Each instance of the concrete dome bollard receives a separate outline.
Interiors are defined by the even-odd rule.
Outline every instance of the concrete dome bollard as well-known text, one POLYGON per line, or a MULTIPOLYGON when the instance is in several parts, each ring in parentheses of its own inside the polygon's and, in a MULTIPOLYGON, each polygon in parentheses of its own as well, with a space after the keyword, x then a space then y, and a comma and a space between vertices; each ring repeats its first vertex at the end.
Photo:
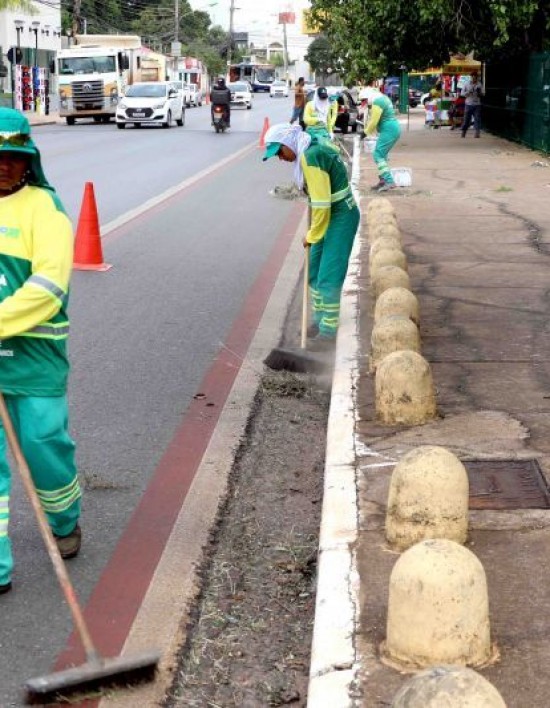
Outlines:
POLYGON ((367 218, 367 226, 369 230, 373 235, 371 238, 373 241, 375 233, 379 232, 382 226, 391 227, 398 229, 397 222, 395 215, 389 212, 378 212, 367 218))
POLYGON ((373 223, 368 223, 368 239, 369 243, 374 244, 379 238, 390 237, 396 239, 401 244, 402 239, 401 234, 396 222, 381 221, 377 221, 373 223))
POLYGON ((391 248, 387 249, 380 249, 375 255, 370 258, 369 263, 371 278, 378 268, 385 266, 396 266, 401 268, 406 272, 408 269, 407 258, 401 249, 391 248))
POLYGON ((396 668, 414 669, 431 667, 441 664, 478 667, 491 662, 495 658, 491 644, 487 584, 484 570, 478 558, 469 550, 453 541, 444 539, 432 539, 418 543, 403 553, 397 561, 390 576, 386 641, 382 647, 382 660, 396 668))
POLYGON ((402 350, 408 350, 416 352, 420 352, 421 348, 420 337, 417 326, 408 317, 400 315, 394 315, 379 320, 374 326, 371 335, 371 352, 370 365, 371 371, 375 371, 380 362, 391 353, 402 350))
POLYGON ((394 697, 390 708, 506 708, 506 704, 497 690, 491 683, 472 669, 453 666, 438 666, 433 668, 422 671, 409 680, 394 697))
POLYGON ((402 245, 400 241, 392 235, 384 235, 374 241, 370 247, 369 252, 369 257, 370 261, 379 251, 387 249, 391 249, 402 250, 402 245))
POLYGON ((375 380, 375 402, 377 414, 382 423, 390 425, 418 425, 435 418, 437 413, 434 387, 430 368, 428 363, 419 353, 412 351, 397 351, 384 357, 377 366, 375 380))
POLYGON ((383 211, 387 212, 394 213, 394 208, 392 203, 389 199, 382 197, 376 197, 368 201, 366 209, 367 216, 376 213, 383 212, 383 211))
POLYGON ((373 292, 376 299, 387 289, 395 287, 402 287, 410 290, 410 280, 406 271, 396 266, 383 266, 378 268, 372 279, 373 292))
POLYGON ((402 551, 423 540, 436 538, 451 540, 462 544, 467 540, 468 526, 469 483, 465 467, 455 455, 445 448, 437 446, 421 446, 407 453, 397 464, 392 475, 388 498, 385 529, 387 541, 395 548, 402 551))
POLYGON ((409 317, 418 326, 420 318, 418 301, 415 295, 408 289, 401 287, 396 287, 385 290, 376 301, 374 315, 374 319, 375 323, 384 317, 394 315, 401 315, 409 317))

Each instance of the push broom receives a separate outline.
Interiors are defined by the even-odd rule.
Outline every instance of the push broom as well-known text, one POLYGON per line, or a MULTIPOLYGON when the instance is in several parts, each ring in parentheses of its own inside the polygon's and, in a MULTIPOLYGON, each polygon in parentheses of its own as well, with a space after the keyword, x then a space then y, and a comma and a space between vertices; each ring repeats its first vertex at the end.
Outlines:
POLYGON ((320 373, 327 368, 327 364, 326 360, 315 356, 306 350, 307 334, 308 310, 309 280, 309 246, 304 249, 305 256, 304 258, 303 281, 302 314, 301 319, 301 342, 299 350, 293 349, 276 348, 272 350, 264 360, 264 364, 269 368, 276 371, 283 370, 298 373, 320 373))
POLYGON ((81 665, 64 670, 28 680, 25 685, 27 703, 45 703, 62 698, 72 693, 86 691, 95 688, 117 684, 133 684, 139 681, 152 680, 160 658, 160 653, 152 650, 129 657, 103 658, 94 646, 73 586, 34 487, 28 465, 23 455, 2 393, 0 393, 0 418, 21 478, 37 519, 39 527, 58 580, 72 615, 75 627, 85 650, 87 661, 81 665))

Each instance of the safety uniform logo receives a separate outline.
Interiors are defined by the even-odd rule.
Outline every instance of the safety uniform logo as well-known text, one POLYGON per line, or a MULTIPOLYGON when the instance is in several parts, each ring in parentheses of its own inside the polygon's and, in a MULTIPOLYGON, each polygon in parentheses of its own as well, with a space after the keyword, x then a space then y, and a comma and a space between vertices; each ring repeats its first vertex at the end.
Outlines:
POLYGON ((0 237, 11 238, 19 238, 21 232, 19 228, 13 227, 4 226, 0 226, 0 237))

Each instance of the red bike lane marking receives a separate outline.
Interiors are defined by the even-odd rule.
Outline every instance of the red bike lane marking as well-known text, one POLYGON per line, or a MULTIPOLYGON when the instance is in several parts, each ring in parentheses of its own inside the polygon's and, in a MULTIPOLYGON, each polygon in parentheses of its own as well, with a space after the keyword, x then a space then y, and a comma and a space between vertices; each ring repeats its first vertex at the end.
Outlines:
MULTIPOLYGON (((249 291, 245 300, 218 355, 206 373, 198 389, 202 395, 191 401, 180 425, 157 466, 141 499, 131 516, 85 607, 85 616, 94 642, 101 656, 110 657, 119 655, 138 612, 182 506, 258 326, 305 209, 304 204, 296 204, 292 209, 263 267, 249 291)), ((77 634, 73 632, 55 664, 55 671, 81 664, 86 658, 77 634)), ((86 700, 82 705, 91 708, 98 703, 94 700, 86 700)))

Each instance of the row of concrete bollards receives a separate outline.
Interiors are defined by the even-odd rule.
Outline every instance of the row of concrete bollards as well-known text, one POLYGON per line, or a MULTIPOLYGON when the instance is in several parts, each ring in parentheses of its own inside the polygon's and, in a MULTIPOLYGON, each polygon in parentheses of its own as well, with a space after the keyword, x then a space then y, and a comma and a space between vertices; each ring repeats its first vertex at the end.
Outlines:
POLYGON ((373 295, 375 300, 374 323, 371 340, 370 370, 375 374, 375 399, 377 414, 383 423, 412 425, 423 423, 436 416, 436 399, 430 367, 420 353, 421 349, 419 330, 419 309, 417 299, 411 291, 407 260, 402 248, 401 237, 394 211, 390 201, 383 198, 375 198, 369 202, 366 212, 366 218, 370 247, 369 269, 373 295))
MULTIPOLYGON (((442 447, 424 446, 412 450, 397 463, 391 478, 385 525, 386 539, 392 548, 402 553, 390 575, 386 639, 381 646, 381 658, 384 663, 401 671, 419 672, 403 686, 392 702, 393 708, 506 708, 502 697, 489 682, 469 667, 480 668, 493 662, 499 653, 491 641, 487 584, 484 569, 477 557, 462 545, 467 541, 469 486, 466 468, 454 454, 442 447)), ((435 392, 429 364, 421 355, 419 302, 411 291, 407 263, 393 206, 388 199, 375 198, 367 205, 366 218, 370 247, 370 277, 375 304, 373 329, 371 339, 370 369, 375 378, 376 413, 382 423, 412 425, 425 423, 436 416, 435 392)))

